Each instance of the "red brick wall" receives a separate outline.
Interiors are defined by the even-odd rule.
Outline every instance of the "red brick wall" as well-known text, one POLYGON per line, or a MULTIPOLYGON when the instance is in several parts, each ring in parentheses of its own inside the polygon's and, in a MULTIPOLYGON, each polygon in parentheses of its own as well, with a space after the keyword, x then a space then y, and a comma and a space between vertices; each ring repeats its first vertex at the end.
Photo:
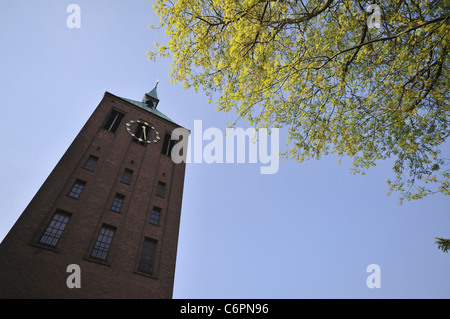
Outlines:
POLYGON ((178 126, 106 92, 103 99, 23 213, 0 245, 0 298, 171 298, 172 294, 184 179, 185 163, 174 164, 171 159, 161 153, 165 132, 169 133, 178 126), (72 215, 55 249, 44 248, 37 243, 57 209, 67 211, 72 215), (140 119, 147 120, 160 133, 161 139, 158 143, 145 146, 134 143, 125 128, 125 122, 140 119), (97 262, 89 257, 103 223, 116 228, 106 262, 97 262), (154 256, 154 271, 152 276, 137 271, 142 245, 145 238, 157 240, 154 256), (116 133, 107 132, 102 127, 112 108, 126 113, 116 133), (67 288, 66 281, 68 275, 66 269, 69 264, 78 264, 81 269, 81 288, 67 288), (68 194, 77 178, 87 182, 78 199, 70 198, 68 194), (116 192, 126 196, 120 214, 110 210, 116 192), (149 222, 153 206, 162 208, 158 227, 149 222), (93 171, 85 170, 83 166, 91 154, 99 158, 93 171), (119 182, 126 167, 134 171, 129 185, 119 182), (160 197, 155 194, 158 181, 166 183, 165 197, 160 197))

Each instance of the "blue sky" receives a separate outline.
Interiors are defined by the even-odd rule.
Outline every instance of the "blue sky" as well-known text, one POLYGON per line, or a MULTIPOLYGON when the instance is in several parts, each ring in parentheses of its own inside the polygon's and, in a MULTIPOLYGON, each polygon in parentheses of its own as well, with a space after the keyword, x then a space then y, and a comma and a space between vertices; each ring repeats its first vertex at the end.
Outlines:
MULTIPOLYGON (((450 254, 439 251, 433 241, 436 236, 450 238, 450 197, 436 196, 398 206, 397 194, 387 197, 387 178, 393 178, 391 161, 381 162, 364 176, 349 174, 351 162, 344 159, 339 166, 334 155, 300 164, 283 160, 276 175, 263 175, 259 173, 260 164, 187 164, 174 292, 174 298, 450 298, 450 254), (381 271, 381 288, 368 289, 366 267, 371 264, 379 264, 381 271)), ((192 129, 196 120, 202 120, 203 128, 214 127, 225 130, 226 124, 235 120, 236 115, 216 112, 213 105, 207 104, 205 96, 169 82, 170 60, 148 61, 146 52, 154 48, 153 41, 165 42, 164 31, 149 30, 148 25, 158 25, 158 20, 152 9, 153 1, 85 0, 22 0, 0 2, 0 38, 2 46, 0 64, 0 96, 2 115, 0 119, 0 176, 0 241, 4 237, 37 191, 107 91, 122 97, 139 100, 160 80, 158 88, 159 103, 158 109, 183 126, 192 129), (66 26, 67 6, 73 2, 81 7, 81 29, 70 29, 66 26)), ((281 130, 280 145, 285 145, 285 136, 281 130)), ((241 120, 237 125, 245 129, 249 126, 241 120)))

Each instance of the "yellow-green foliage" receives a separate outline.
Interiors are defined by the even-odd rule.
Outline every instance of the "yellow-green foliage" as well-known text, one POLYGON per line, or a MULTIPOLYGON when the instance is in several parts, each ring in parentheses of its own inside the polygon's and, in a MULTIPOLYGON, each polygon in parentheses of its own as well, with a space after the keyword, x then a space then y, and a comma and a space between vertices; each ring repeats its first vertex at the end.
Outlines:
POLYGON ((413 1, 385 1, 381 3, 381 28, 368 28, 367 20, 371 12, 366 12, 369 1, 324 1, 202 0, 157 0, 154 7, 160 18, 159 28, 164 28, 171 40, 166 45, 155 43, 157 49, 147 53, 152 61, 161 56, 173 58, 171 77, 185 86, 204 90, 209 97, 218 96, 218 110, 226 112, 232 110, 256 127, 289 127, 287 149, 283 155, 301 162, 330 152, 353 158, 353 171, 362 173, 379 160, 394 157, 395 180, 388 182, 391 191, 400 191, 400 199, 417 199, 436 192, 450 195, 449 171, 446 167, 446 160, 440 156, 442 146, 449 135, 449 54, 450 18, 448 1, 417 0, 413 1))

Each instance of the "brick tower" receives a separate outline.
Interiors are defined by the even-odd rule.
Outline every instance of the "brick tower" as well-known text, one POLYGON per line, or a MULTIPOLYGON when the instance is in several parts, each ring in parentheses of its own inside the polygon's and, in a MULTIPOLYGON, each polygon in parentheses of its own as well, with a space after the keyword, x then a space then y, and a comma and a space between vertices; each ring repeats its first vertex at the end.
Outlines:
POLYGON ((0 298, 172 298, 185 168, 185 163, 176 164, 171 160, 170 152, 174 142, 171 138, 172 131, 180 126, 156 109, 159 102, 155 88, 146 94, 141 102, 119 97, 107 92, 84 126, 0 245, 0 298))

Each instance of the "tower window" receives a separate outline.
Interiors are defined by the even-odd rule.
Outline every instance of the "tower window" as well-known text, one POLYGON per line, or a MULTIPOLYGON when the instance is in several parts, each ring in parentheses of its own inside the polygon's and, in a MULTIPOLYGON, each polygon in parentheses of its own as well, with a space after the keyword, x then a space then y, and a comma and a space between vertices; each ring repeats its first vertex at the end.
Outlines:
POLYGON ((164 141, 161 153, 167 156, 171 156, 171 152, 173 147, 177 141, 171 139, 171 135, 167 133, 166 132, 164 139, 164 141))
POLYGON ((124 114, 115 110, 112 110, 107 119, 103 127, 106 130, 115 133, 117 130, 120 124, 122 119, 124 116, 124 114))
POLYGON ((138 270, 146 273, 153 274, 153 257, 156 245, 156 241, 155 240, 146 238, 143 244, 142 249, 138 270))
POLYGON ((52 219, 44 232, 41 237, 39 241, 42 244, 54 247, 56 246, 70 218, 70 214, 63 212, 58 210, 54 215, 52 219))
POLYGON ((79 199, 80 194, 84 187, 86 183, 84 181, 80 180, 76 180, 75 184, 73 185, 71 190, 68 195, 73 198, 79 199))
POLYGON ((150 219, 150 223, 155 225, 159 225, 159 220, 161 212, 161 208, 157 207, 153 207, 152 214, 150 219))
POLYGON ((164 197, 165 189, 166 184, 163 182, 159 181, 157 187, 156 191, 156 195, 161 196, 159 197, 164 197))
POLYGON ((91 254, 91 256, 97 259, 104 260, 106 260, 114 233, 115 233, 115 228, 108 226, 104 225, 100 230, 99 235, 96 242, 93 250, 91 254))
POLYGON ((126 184, 130 184, 131 176, 132 178, 133 171, 129 169, 125 169, 125 170, 122 176, 121 181, 121 182, 126 184))
POLYGON ((88 159, 84 166, 84 168, 88 170, 93 171, 94 168, 98 160, 98 157, 91 155, 88 159))
POLYGON ((115 199, 114 197, 113 203, 111 209, 112 210, 116 212, 120 212, 125 196, 120 194, 116 194, 115 199))

